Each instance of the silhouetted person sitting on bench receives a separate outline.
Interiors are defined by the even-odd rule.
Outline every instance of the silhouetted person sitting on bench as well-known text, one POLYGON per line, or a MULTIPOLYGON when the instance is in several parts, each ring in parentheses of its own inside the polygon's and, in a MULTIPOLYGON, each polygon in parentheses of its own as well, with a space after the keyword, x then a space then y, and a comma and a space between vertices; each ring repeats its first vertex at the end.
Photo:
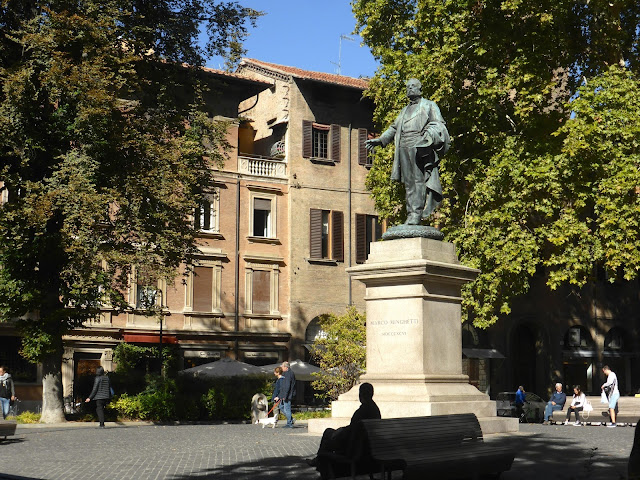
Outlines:
POLYGON ((636 424, 633 444, 628 464, 628 480, 640 480, 640 430, 636 424))
POLYGON ((323 457, 319 454, 327 452, 331 453, 346 454, 351 439, 351 435, 355 425, 361 420, 368 419, 381 419, 380 411, 373 399, 374 388, 370 383, 364 383, 360 385, 359 394, 359 398, 361 405, 353 415, 349 425, 336 429, 328 428, 324 431, 316 457, 307 461, 308 464, 318 469, 323 476, 326 469, 323 463, 323 457))

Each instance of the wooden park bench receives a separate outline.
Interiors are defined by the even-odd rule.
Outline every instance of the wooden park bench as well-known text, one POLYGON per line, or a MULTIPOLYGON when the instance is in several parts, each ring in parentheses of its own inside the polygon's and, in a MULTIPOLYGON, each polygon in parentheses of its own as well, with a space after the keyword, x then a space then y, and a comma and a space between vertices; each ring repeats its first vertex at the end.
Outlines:
POLYGON ((424 479, 428 478, 441 479, 471 477, 478 478, 486 475, 497 476, 510 469, 515 455, 513 449, 485 444, 479 423, 474 413, 449 415, 373 420, 362 420, 368 442, 370 458, 377 464, 381 466, 380 471, 390 477, 392 470, 402 470, 404 479, 424 479))
POLYGON ((350 451, 344 455, 327 453, 322 455, 329 467, 322 477, 327 478, 353 477, 368 473, 371 479, 378 472, 390 479, 393 471, 403 470, 403 478, 425 479, 429 478, 440 479, 472 477, 478 477, 486 475, 499 476, 502 472, 510 469, 514 458, 514 451, 509 448, 493 446, 485 444, 479 423, 475 414, 464 414, 421 417, 393 418, 378 420, 363 420, 354 431, 350 445, 350 451))
POLYGON ((0 437, 4 437, 2 438, 5 439, 10 435, 15 435, 16 427, 17 427, 17 423, 13 421, 1 420, 0 421, 0 437))

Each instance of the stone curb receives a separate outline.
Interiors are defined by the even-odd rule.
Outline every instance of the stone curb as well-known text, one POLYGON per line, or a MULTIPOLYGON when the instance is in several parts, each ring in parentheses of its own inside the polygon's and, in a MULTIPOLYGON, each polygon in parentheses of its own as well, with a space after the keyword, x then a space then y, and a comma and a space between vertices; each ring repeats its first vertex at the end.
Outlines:
MULTIPOLYGON (((132 421, 112 422, 106 421, 105 425, 110 428, 119 427, 152 426, 169 426, 192 425, 237 425, 250 424, 249 421, 222 421, 216 422, 194 421, 155 422, 151 421, 132 421)), ((97 422, 83 422, 70 421, 62 423, 46 423, 20 424, 16 425, 20 429, 24 428, 31 429, 56 428, 97 428, 97 422)), ((295 424, 303 425, 307 425, 308 420, 296 420, 295 424)))

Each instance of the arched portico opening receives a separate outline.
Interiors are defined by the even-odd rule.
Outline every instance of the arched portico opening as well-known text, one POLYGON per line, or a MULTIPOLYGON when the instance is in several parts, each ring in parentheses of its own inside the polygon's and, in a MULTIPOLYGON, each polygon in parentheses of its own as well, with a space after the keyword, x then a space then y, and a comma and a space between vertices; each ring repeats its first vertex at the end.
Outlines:
POLYGON ((595 370, 597 356, 594 342, 588 330, 584 327, 580 325, 576 325, 569 328, 565 333, 563 340, 563 348, 562 352, 563 360, 563 383, 568 392, 572 392, 572 387, 576 385, 580 385, 581 389, 588 393, 593 393, 597 390, 598 376, 595 370))
POLYGON ((631 360, 634 355, 631 346, 631 340, 626 331, 620 327, 613 327, 606 333, 604 342, 603 363, 608 365, 616 374, 618 379, 620 393, 623 395, 632 391, 631 360))
POLYGON ((511 356, 513 360, 513 385, 517 386, 518 385, 523 385, 526 391, 538 392, 537 377, 536 373, 538 360, 536 345, 537 330, 534 325, 524 323, 517 326, 513 332, 512 343, 511 356))

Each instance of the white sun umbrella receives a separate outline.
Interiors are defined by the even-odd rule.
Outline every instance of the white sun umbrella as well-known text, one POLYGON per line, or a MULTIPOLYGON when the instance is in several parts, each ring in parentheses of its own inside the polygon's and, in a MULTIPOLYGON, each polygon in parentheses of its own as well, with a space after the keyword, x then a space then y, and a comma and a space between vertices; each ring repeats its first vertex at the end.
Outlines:
MULTIPOLYGON (((317 379, 317 378, 311 374, 314 373, 322 372, 321 369, 307 362, 298 359, 291 362, 290 363, 291 370, 295 373, 296 380, 307 381, 313 381, 317 379)), ((274 369, 279 366, 281 366, 281 362, 260 367, 263 372, 272 374, 274 369)))
POLYGON ((256 366, 228 358, 223 358, 214 362, 212 362, 183 370, 179 373, 195 376, 193 377, 224 377, 239 376, 255 374, 262 374, 263 372, 261 368, 256 366))

